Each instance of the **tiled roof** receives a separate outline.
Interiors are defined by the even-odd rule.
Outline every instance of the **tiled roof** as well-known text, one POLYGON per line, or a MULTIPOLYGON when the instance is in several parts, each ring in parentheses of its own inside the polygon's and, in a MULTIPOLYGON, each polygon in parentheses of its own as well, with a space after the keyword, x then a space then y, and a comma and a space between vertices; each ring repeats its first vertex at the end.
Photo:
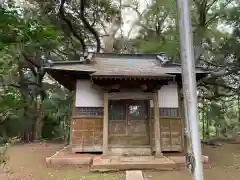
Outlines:
MULTIPOLYGON (((181 74, 181 65, 171 65, 163 66, 160 62, 156 57, 156 54, 128 54, 130 55, 124 54, 100 54, 96 53, 92 60, 90 64, 85 64, 79 61, 75 61, 62 63, 55 63, 50 67, 47 68, 52 69, 58 70, 77 71, 88 72, 91 74, 97 76, 116 76, 120 75, 125 76, 163 76, 169 74, 181 74)), ((201 68, 196 68, 196 73, 207 73, 201 68)))

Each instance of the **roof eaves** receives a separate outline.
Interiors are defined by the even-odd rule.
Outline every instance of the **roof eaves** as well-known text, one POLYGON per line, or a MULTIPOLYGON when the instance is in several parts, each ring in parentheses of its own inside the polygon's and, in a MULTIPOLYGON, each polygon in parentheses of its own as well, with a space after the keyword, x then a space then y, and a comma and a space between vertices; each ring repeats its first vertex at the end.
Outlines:
POLYGON ((57 68, 45 67, 44 70, 45 68, 48 72, 48 70, 51 71, 52 70, 59 71, 57 70, 62 71, 71 72, 69 71, 74 72, 87 72, 91 74, 92 73, 97 72, 95 70, 91 70, 77 69, 63 69, 57 68))
POLYGON ((66 65, 73 64, 84 64, 85 62, 86 61, 81 61, 77 60, 79 61, 59 61, 53 62, 50 64, 55 65, 61 65, 64 64, 62 65, 68 64, 66 65))
POLYGON ((101 71, 97 71, 90 75, 93 76, 112 76, 116 77, 120 76, 129 77, 145 77, 149 76, 150 77, 175 77, 175 75, 174 74, 162 73, 157 73, 147 72, 143 73, 137 72, 138 73, 123 72, 121 71, 117 72, 101 71))
POLYGON ((109 52, 111 53, 95 53, 95 57, 101 57, 112 58, 110 57, 114 58, 113 57, 123 58, 134 57, 149 58, 156 58, 158 54, 159 55, 164 55, 168 54, 164 52, 154 53, 127 53, 129 54, 125 53, 126 54, 113 53, 109 52))

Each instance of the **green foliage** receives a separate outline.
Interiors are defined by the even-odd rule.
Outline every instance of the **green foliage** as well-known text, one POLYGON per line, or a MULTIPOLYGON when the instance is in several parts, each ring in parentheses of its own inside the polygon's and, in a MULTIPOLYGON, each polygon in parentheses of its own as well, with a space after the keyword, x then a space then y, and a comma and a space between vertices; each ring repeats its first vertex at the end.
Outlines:
POLYGON ((69 135, 70 127, 70 118, 72 106, 73 96, 73 94, 59 87, 55 87, 54 92, 49 92, 49 94, 48 98, 44 100, 43 105, 44 103, 45 113, 45 117, 42 135, 44 139, 68 139, 70 134, 69 135))
POLYGON ((204 105, 204 109, 201 109, 200 114, 204 114, 205 115, 200 118, 201 121, 202 137, 212 138, 213 137, 222 137, 226 138, 231 137, 235 135, 239 132, 239 116, 238 105, 236 99, 231 100, 230 102, 228 98, 223 98, 223 100, 205 101, 204 105))
POLYGON ((20 133, 22 129, 23 120, 22 113, 22 104, 19 95, 15 89, 11 88, 10 88, 2 92, 0 99, 0 108, 1 106, 0 114, 0 136, 5 138, 5 136, 9 136, 11 137, 19 135, 19 131, 20 133))
POLYGON ((153 1, 152 5, 147 9, 139 16, 139 21, 135 24, 140 27, 140 32, 138 36, 134 40, 134 45, 139 52, 155 53, 160 52, 165 52, 171 55, 177 59, 179 59, 179 39, 177 31, 177 26, 176 19, 177 21, 176 6, 176 1, 172 0, 168 1, 153 1))
MULTIPOLYGON (((4 137, 21 136, 24 134, 24 138, 29 138, 29 134, 37 134, 35 131, 39 129, 39 138, 41 135, 41 126, 40 129, 38 127, 43 118, 41 112, 43 111, 42 102, 46 95, 45 91, 47 87, 43 84, 43 80, 45 73, 41 66, 43 65, 45 59, 50 58, 50 54, 59 44, 59 39, 61 36, 61 32, 59 35, 55 26, 51 24, 31 9, 29 10, 13 6, 10 8, 0 9, 0 30, 1 34, 0 39, 0 52, 1 56, 0 60, 1 68, 0 66, 1 88, 2 92, 0 102, 1 107, 0 112, 0 127, 1 129, 0 136, 4 137)), ((34 139, 35 137, 30 138, 34 139)))
MULTIPOLYGON (((193 0, 191 6, 191 12, 193 36, 193 42, 195 53, 195 62, 214 71, 209 77, 203 79, 199 84, 199 98, 204 101, 204 109, 201 105, 200 118, 200 123, 202 128, 203 136, 221 136, 228 137, 240 131, 240 106, 236 99, 240 94, 240 56, 239 52, 240 26, 240 19, 239 2, 235 0, 193 0)), ((137 52, 146 52, 150 53, 167 52, 173 57, 173 60, 180 61, 179 41, 178 24, 176 1, 156 1, 151 3, 146 10, 140 10, 139 6, 131 5, 131 8, 135 11, 138 16, 137 24, 140 29, 137 37, 130 40, 137 52)))

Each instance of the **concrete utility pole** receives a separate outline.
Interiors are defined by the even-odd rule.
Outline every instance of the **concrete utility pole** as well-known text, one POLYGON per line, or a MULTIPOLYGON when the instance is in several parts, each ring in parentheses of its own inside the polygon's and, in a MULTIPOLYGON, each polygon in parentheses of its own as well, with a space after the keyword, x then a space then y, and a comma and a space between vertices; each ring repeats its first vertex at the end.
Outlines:
POLYGON ((192 154, 189 155, 189 162, 191 165, 191 171, 193 174, 193 180, 204 180, 203 174, 202 155, 201 151, 200 132, 198 121, 197 97, 197 95, 195 65, 194 55, 193 42, 191 23, 190 17, 189 2, 188 0, 177 0, 178 4, 179 27, 180 33, 181 57, 182 69, 183 93, 185 101, 184 106, 185 104, 185 120, 189 121, 186 124, 188 125, 187 130, 191 136, 192 154))

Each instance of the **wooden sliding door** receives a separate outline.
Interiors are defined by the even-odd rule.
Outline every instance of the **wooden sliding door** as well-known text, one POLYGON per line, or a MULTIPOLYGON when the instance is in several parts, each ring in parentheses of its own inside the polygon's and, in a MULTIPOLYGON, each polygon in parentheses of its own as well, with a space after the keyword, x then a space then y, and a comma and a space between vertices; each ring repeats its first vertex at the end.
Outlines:
POLYGON ((148 145, 150 144, 149 129, 149 122, 148 109, 149 105, 148 101, 142 100, 111 100, 113 101, 109 101, 109 145, 117 146, 121 147, 122 146, 135 146, 148 145))

